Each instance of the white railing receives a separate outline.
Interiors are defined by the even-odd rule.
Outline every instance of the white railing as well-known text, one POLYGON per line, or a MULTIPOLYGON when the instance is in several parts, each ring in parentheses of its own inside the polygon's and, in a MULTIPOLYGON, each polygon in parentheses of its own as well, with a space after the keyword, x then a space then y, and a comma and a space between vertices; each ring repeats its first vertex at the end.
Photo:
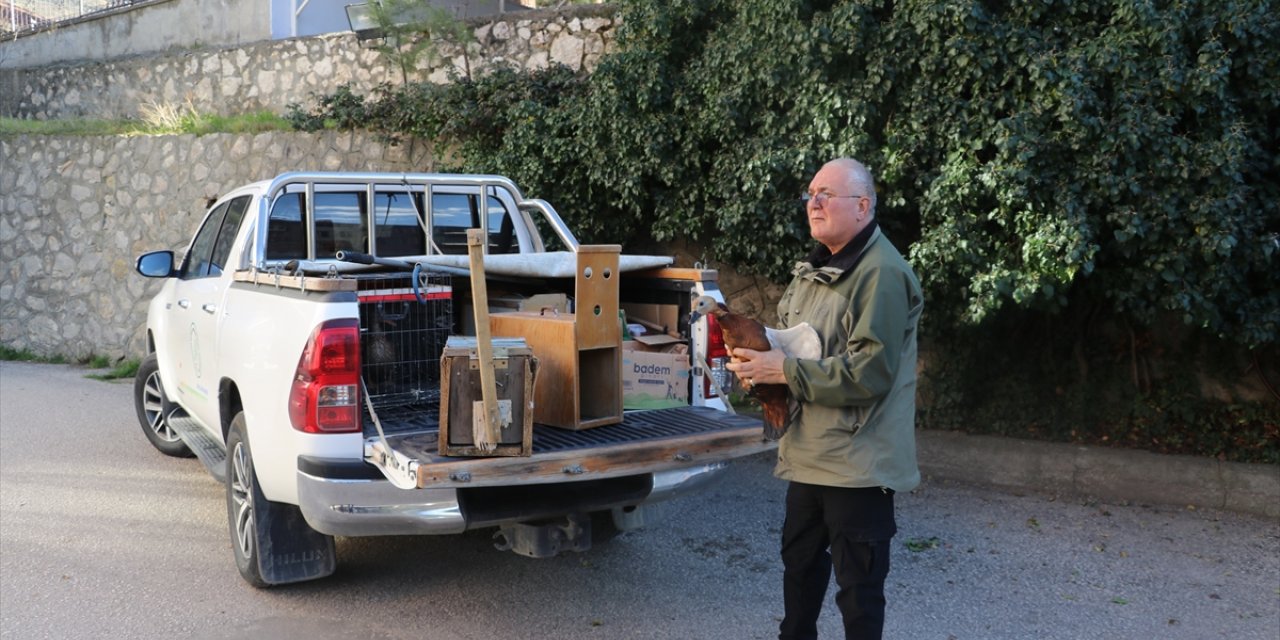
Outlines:
POLYGON ((41 30, 99 12, 131 6, 144 0, 0 0, 0 35, 14 37, 41 30))

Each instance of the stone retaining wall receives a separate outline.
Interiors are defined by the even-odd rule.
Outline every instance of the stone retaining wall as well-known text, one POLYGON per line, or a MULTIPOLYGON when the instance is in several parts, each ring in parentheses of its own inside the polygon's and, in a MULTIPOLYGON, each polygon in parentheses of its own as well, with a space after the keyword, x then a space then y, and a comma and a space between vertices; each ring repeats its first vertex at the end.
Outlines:
MULTIPOLYGON (((182 252, 205 212, 209 199, 238 186, 287 171, 432 171, 432 155, 420 145, 390 147, 364 133, 276 133, 155 136, 34 136, 0 137, 0 344, 45 356, 135 358, 144 354, 146 304, 161 285, 134 273, 134 259, 144 251, 166 249, 182 252)), ((766 281, 721 270, 720 287, 740 311, 769 318, 782 289, 766 281)), ((674 256, 677 266, 694 266, 702 249, 678 243, 655 251, 674 256)), ((553 198, 555 194, 528 194, 553 198)))
POLYGON ((410 158, 405 147, 389 147, 364 134, 276 132, 252 135, 73 137, 36 136, 0 137, 0 344, 48 356, 82 358, 95 353, 117 358, 143 355, 146 305, 161 284, 133 272, 135 256, 145 251, 163 249, 184 250, 205 211, 208 199, 237 186, 291 170, 427 171, 433 168, 425 152, 410 158))
MULTIPOLYGON (((329 94, 339 85, 350 83, 361 94, 384 82, 399 83, 400 71, 388 67, 382 54, 348 33, 314 37, 263 42, 235 48, 185 50, 152 55, 20 69, 0 69, 0 115, 36 119, 83 117, 114 119, 141 117, 147 107, 163 106, 195 109, 199 112, 228 115, 267 109, 282 114, 290 103, 310 104, 312 93, 329 94)), ((616 22, 613 8, 606 5, 577 5, 560 11, 545 10, 498 16, 489 20, 470 21, 477 40, 464 55, 461 47, 441 46, 442 59, 433 64, 422 64, 413 80, 448 81, 451 74, 479 73, 498 64, 537 70, 558 63, 574 69, 592 70, 605 52, 613 47, 616 22)))
MULTIPOLYGON (((140 252, 159 249, 183 250, 205 210, 207 199, 242 184, 294 170, 430 171, 434 163, 428 153, 388 147, 363 134, 273 132, 257 135, 60 137, 48 136, 0 137, 0 344, 45 355, 139 357, 144 349, 145 307, 160 285, 133 273, 133 262, 140 252)), ((350 33, 261 43, 240 48, 184 51, 79 64, 0 71, 0 114, 43 119, 85 116, 98 118, 137 117, 142 105, 189 106, 201 112, 226 114, 259 109, 282 111, 286 105, 350 82, 361 92, 394 78, 377 52, 358 43, 350 33)), ((534 69, 557 63, 590 71, 613 45, 617 22, 609 5, 578 5, 556 11, 534 11, 471 22, 477 41, 466 57, 455 47, 441 64, 422 68, 420 76, 442 83, 469 65, 476 70, 502 64, 534 69)), ((780 288, 765 281, 721 270, 720 286, 738 311, 771 320, 780 288)), ((702 250, 678 244, 657 252, 674 254, 678 266, 694 266, 702 250)))

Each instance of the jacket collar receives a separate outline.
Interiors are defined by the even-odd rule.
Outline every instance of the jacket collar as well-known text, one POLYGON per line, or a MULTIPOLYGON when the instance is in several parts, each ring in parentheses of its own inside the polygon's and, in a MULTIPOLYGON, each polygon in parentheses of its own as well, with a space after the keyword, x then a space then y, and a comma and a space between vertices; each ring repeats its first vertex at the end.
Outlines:
POLYGON ((807 275, 829 284, 839 278, 842 274, 856 266, 873 240, 878 236, 878 222, 874 219, 836 254, 832 255, 829 249, 821 244, 817 245, 804 261, 797 263, 792 272, 793 276, 807 275))

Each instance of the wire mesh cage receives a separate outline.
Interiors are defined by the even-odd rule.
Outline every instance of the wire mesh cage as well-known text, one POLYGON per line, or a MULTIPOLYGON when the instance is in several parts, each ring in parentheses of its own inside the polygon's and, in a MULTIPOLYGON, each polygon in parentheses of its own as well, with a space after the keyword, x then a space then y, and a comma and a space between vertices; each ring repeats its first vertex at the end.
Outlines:
MULTIPOLYGON (((441 354, 452 331, 452 294, 449 276, 422 272, 417 278, 404 274, 384 274, 361 276, 358 289, 361 339, 361 367, 366 393, 384 428, 419 428, 436 423, 439 404, 441 354)), ((365 406, 365 423, 370 425, 370 417, 365 406)))

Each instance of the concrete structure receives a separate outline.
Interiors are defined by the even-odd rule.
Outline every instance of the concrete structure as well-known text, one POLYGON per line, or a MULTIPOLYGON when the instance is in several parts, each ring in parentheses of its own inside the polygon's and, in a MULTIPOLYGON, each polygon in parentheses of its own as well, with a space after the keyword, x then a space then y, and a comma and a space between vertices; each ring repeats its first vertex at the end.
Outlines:
POLYGON ((1280 520, 1280 465, 1234 463, 1192 456, 1159 454, 1122 448, 1107 448, 940 431, 921 431, 918 443, 922 472, 927 476, 1014 491, 1031 491, 1067 497, 1091 497, 1107 501, 1215 508, 1250 513, 1280 520))
POLYGON ((175 49, 196 49, 209 46, 222 47, 246 44, 270 38, 270 5, 260 0, 153 0, 138 3, 130 7, 93 14, 47 31, 0 42, 0 69, 16 69, 87 60, 98 61, 175 49))

